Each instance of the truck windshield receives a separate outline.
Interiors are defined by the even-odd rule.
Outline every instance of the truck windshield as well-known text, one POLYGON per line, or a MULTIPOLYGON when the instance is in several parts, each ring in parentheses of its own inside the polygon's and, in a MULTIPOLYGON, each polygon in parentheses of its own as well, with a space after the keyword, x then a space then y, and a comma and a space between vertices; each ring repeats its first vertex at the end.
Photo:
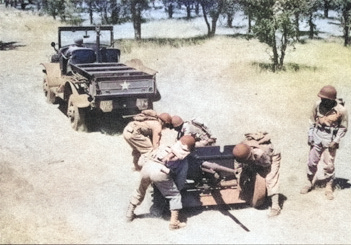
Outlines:
MULTIPOLYGON (((83 38, 83 43, 96 43, 96 31, 94 30, 85 30, 83 31, 62 31, 60 32, 61 42, 60 46, 63 47, 74 44, 74 40, 78 39, 79 38, 83 38)), ((111 46, 111 32, 109 31, 101 30, 100 33, 100 44, 104 46, 111 46)))

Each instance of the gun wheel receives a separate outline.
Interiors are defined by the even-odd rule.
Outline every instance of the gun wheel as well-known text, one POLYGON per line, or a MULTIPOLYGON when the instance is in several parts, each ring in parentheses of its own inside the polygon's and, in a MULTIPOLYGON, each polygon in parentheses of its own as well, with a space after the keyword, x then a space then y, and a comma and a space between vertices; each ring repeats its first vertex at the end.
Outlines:
POLYGON ((251 172, 249 171, 243 170, 242 174, 241 172, 239 183, 241 190, 240 197, 253 207, 258 207, 262 205, 265 201, 266 195, 266 182, 264 177, 255 172, 251 172))
POLYGON ((78 108, 73 101, 71 96, 70 96, 67 107, 67 115, 70 121, 71 125, 72 128, 77 131, 81 131, 85 132, 87 131, 87 127, 85 123, 85 108, 78 108))

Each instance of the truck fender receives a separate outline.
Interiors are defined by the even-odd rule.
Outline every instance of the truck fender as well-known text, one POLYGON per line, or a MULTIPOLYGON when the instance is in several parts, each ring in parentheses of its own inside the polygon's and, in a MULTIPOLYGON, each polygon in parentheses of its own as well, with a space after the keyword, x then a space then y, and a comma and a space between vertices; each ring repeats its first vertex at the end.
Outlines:
POLYGON ((70 99, 74 105, 75 105, 79 108, 86 108, 90 106, 90 103, 88 99, 90 97, 86 94, 71 94, 70 99))
POLYGON ((41 63, 42 67, 43 65, 45 69, 43 71, 46 75, 47 82, 49 87, 56 87, 61 85, 62 81, 61 72, 60 68, 59 63, 41 63))

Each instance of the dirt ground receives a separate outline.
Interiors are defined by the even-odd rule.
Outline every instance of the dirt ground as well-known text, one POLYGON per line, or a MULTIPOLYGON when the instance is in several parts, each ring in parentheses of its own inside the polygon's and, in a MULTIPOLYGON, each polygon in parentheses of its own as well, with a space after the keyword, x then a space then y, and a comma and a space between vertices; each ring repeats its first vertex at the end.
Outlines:
MULTIPOLYGON (((326 200, 323 189, 318 188, 307 195, 298 194, 305 181, 305 166, 308 150, 306 139, 309 112, 319 90, 332 75, 326 71, 314 79, 302 80, 298 85, 293 81, 273 82, 269 78, 276 75, 262 73, 262 81, 244 79, 260 72, 255 70, 247 71, 241 61, 243 53, 257 61, 266 59, 259 44, 254 41, 237 40, 229 42, 227 38, 216 38, 201 45, 176 49, 166 48, 132 51, 126 58, 137 55, 149 66, 159 71, 158 83, 163 98, 155 104, 156 111, 177 114, 187 119, 197 116, 207 123, 221 145, 238 143, 246 132, 265 130, 271 133, 275 146, 282 151, 281 188, 282 214, 274 218, 267 218, 268 208, 255 209, 248 206, 230 205, 230 209, 206 208, 183 210, 182 217, 186 219, 187 227, 176 231, 168 231, 168 217, 158 218, 149 216, 150 195, 136 211, 138 218, 131 223, 125 223, 124 217, 130 195, 138 183, 139 173, 132 171, 131 150, 119 133, 123 125, 116 125, 114 118, 107 118, 101 128, 103 132, 80 133, 72 130, 66 117, 57 106, 46 103, 42 89, 42 75, 40 63, 49 61, 52 50, 49 43, 56 40, 58 22, 48 18, 6 9, 0 4, 0 41, 13 43, 16 48, 0 52, 0 243, 17 243, 144 244, 154 243, 163 244, 351 244, 351 198, 350 185, 351 167, 350 133, 346 135, 337 156, 335 201, 326 200), (239 51, 235 45, 242 47, 239 51)), ((348 104, 351 100, 349 76, 351 69, 338 71, 344 74, 344 80, 330 80, 348 104)), ((173 132, 165 132, 164 142, 169 140, 173 132)))

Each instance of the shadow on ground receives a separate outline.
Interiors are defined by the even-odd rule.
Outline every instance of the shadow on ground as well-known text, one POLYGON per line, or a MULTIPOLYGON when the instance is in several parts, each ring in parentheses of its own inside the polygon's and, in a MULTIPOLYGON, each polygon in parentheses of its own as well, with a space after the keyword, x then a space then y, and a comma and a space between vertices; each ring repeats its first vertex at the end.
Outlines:
POLYGON ((26 45, 20 45, 16 43, 18 42, 4 42, 0 41, 0 51, 1 51, 13 50, 19 47, 23 47, 26 45))

